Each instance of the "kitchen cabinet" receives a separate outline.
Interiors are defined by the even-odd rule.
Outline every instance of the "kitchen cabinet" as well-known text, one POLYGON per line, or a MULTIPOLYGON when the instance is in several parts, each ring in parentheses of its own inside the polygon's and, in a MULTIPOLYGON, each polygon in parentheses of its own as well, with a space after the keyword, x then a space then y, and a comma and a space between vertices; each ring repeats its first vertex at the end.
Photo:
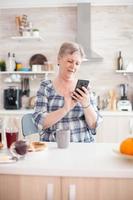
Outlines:
POLYGON ((45 151, 35 152, 30 152, 24 159, 17 162, 13 164, 0 164, 0 199, 3 200, 68 200, 113 200, 117 199, 118 200, 133 199, 133 192, 132 188, 133 182, 133 174, 132 161, 127 160, 115 154, 112 149, 117 144, 97 143, 88 144, 78 143, 71 143, 68 149, 58 149, 56 143, 52 142, 51 143, 47 143, 49 148, 45 151))
POLYGON ((132 189, 133 180, 114 179, 96 178, 93 179, 89 178, 62 177, 31 176, 4 175, 0 175, 0 199, 5 200, 61 200, 86 200, 90 199, 97 200, 113 200, 111 199, 125 200, 128 195, 128 199, 132 199, 133 196, 132 189), (95 189, 98 188, 98 190, 95 189), (121 188, 121 190, 118 189, 121 188))
POLYGON ((124 112, 114 112, 114 115, 113 112, 110 114, 107 112, 109 114, 105 114, 106 112, 103 113, 103 121, 99 126, 97 129, 96 142, 119 142, 123 140, 125 138, 131 136, 133 137, 133 113, 131 112, 126 112, 122 111, 124 112))
POLYGON ((95 199, 97 195, 95 192, 96 184, 95 186, 95 181, 91 181, 92 183, 91 185, 90 183, 90 179, 88 178, 83 178, 67 177, 62 177, 62 200, 66 200, 70 199, 71 200, 88 200, 88 196, 90 200, 91 199, 95 199))
POLYGON ((68 177, 66 178, 62 178, 62 200, 89 200, 87 199, 94 200, 111 200, 115 199, 120 200, 125 200, 128 196, 128 199, 132 199, 133 197, 131 182, 133 182, 131 179, 128 183, 128 180, 118 179, 110 178, 112 179, 100 178, 82 178, 68 177))
POLYGON ((61 192, 60 194, 61 189, 60 178, 58 177, 52 177, 34 176, 30 176, 4 175, 0 175, 0 199, 3 200, 62 200, 60 196, 61 196, 61 192))

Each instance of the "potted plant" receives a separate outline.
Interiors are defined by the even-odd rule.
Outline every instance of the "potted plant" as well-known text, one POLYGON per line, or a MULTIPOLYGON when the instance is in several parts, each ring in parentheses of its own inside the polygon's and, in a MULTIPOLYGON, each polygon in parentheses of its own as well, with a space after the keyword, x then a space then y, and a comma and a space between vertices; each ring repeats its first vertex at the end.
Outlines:
POLYGON ((39 29, 32 29, 33 36, 35 37, 39 37, 39 29))

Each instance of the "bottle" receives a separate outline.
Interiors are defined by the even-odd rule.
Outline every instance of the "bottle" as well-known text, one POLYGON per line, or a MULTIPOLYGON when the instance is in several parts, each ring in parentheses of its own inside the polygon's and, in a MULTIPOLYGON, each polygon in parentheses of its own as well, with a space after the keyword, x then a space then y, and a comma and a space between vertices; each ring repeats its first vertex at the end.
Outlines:
POLYGON ((9 51, 8 54, 6 62, 6 69, 7 71, 11 71, 10 67, 11 65, 11 55, 9 51))
POLYGON ((12 71, 12 59, 11 54, 12 53, 8 52, 8 56, 6 66, 7 71, 12 71))
POLYGON ((15 53, 13 53, 12 56, 12 71, 16 71, 16 64, 15 53))
POLYGON ((15 55, 13 52, 12 56, 10 52, 8 52, 8 56, 6 64, 6 70, 9 71, 14 71, 16 67, 15 55))
POLYGON ((7 123, 8 124, 5 128, 6 143, 8 148, 10 148, 10 147, 12 143, 17 141, 18 140, 19 132, 19 128, 18 123, 19 123, 17 118, 13 117, 9 117, 7 123))
POLYGON ((121 53, 121 51, 119 51, 119 54, 117 60, 117 69, 119 70, 123 70, 123 59, 121 53))
POLYGON ((0 119, 0 142, 2 143, 3 130, 3 121, 4 120, 0 119))

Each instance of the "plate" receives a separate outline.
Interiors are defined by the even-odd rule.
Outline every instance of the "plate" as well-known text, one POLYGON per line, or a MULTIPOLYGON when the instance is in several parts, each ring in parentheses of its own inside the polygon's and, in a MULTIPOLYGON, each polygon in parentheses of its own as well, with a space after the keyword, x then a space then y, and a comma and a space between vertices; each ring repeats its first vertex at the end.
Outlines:
POLYGON ((37 54, 33 55, 30 59, 29 64, 32 68, 32 65, 44 65, 44 63, 48 61, 46 56, 42 54, 37 54))
POLYGON ((0 141, 0 151, 3 147, 3 145, 0 141))
POLYGON ((14 163, 18 160, 15 159, 12 159, 12 157, 5 154, 1 154, 0 157, 0 164, 7 164, 14 163))
POLYGON ((133 155, 129 155, 121 153, 119 149, 119 147, 113 147, 113 152, 117 155, 123 158, 129 159, 133 160, 133 155))

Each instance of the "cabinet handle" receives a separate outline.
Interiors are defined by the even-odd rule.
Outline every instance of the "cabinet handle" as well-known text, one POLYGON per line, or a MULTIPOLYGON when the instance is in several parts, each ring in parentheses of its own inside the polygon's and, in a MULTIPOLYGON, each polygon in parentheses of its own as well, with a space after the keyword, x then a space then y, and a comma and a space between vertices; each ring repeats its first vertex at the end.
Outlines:
POLYGON ((76 185, 72 184, 70 185, 69 186, 69 200, 76 200, 76 185))
POLYGON ((129 121, 129 133, 132 134, 133 134, 133 119, 132 117, 129 121))
POLYGON ((54 199, 53 196, 53 192, 54 188, 53 184, 49 183, 47 185, 47 200, 53 200, 54 199))

